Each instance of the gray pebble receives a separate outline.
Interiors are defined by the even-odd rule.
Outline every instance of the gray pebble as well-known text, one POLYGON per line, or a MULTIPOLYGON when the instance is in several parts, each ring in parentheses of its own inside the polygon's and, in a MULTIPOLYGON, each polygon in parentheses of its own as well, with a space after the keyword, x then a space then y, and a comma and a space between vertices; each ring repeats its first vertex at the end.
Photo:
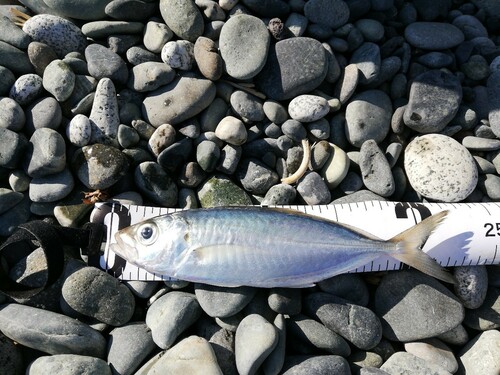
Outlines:
POLYGON ((182 164, 188 160, 192 152, 193 148, 193 142, 188 138, 184 138, 174 143, 161 152, 158 156, 157 160, 160 165, 164 168, 166 172, 173 172, 177 170, 182 164))
POLYGON ((125 148, 129 148, 134 146, 138 144, 140 140, 140 137, 138 133, 134 128, 121 124, 120 124, 118 128, 117 139, 121 147, 125 148))
POLYGON ((9 97, 16 101, 20 106, 25 106, 30 104, 42 94, 43 90, 43 81, 41 77, 36 74, 26 74, 19 77, 11 88, 9 93, 9 97))
POLYGON ((440 375, 450 375, 450 373, 440 366, 409 353, 401 351, 394 354, 381 366, 381 369, 391 374, 399 374, 404 373, 411 374, 424 373, 440 375))
POLYGON ((350 13, 349 8, 345 2, 340 0, 324 1, 326 0, 313 0, 306 3, 304 7, 304 13, 311 23, 320 24, 335 29, 343 25, 348 21, 350 13))
POLYGON ((20 203, 23 198, 23 194, 17 191, 10 190, 5 188, 0 188, 0 214, 2 214, 10 209, 19 203, 20 203))
POLYGON ((11 235, 14 230, 21 224, 26 223, 31 215, 30 208, 31 202, 29 199, 28 194, 25 194, 23 200, 12 208, 4 213, 0 215, 0 236, 7 236, 11 235))
POLYGON ((199 304, 205 313, 212 317, 220 317, 222 318, 232 316, 241 311, 250 301, 255 296, 256 289, 244 286, 240 287, 230 288, 217 287, 198 283, 195 286, 195 294, 199 304))
POLYGON ((460 298, 465 307, 469 309, 474 309, 481 306, 485 299, 488 287, 488 279, 486 267, 482 266, 465 266, 454 268, 454 275, 458 283, 454 287, 456 295, 460 298))
POLYGON ((3 66, 0 66, 0 96, 7 96, 11 87, 15 82, 16 79, 13 73, 7 68, 3 66))
POLYGON ((395 190, 395 185, 390 166, 387 159, 374 140, 367 140, 361 145, 359 163, 360 170, 364 185, 373 192, 383 197, 387 197, 393 194, 395 190))
POLYGON ((288 114, 286 109, 281 103, 274 101, 270 100, 266 100, 263 104, 263 109, 266 116, 270 121, 276 124, 280 125, 288 119, 288 114))
POLYGON ((247 131, 245 126, 242 121, 235 117, 231 116, 226 116, 219 122, 215 130, 215 135, 221 140, 226 142, 231 145, 239 146, 245 143, 247 139, 247 131))
POLYGON ((500 309, 500 288, 489 286, 484 301, 481 306, 475 309, 466 309, 465 316, 463 323, 466 326, 473 329, 482 331, 492 329, 496 329, 500 327, 499 313, 500 309))
POLYGON ((300 289, 286 288, 274 288, 269 290, 268 304, 271 309, 279 314, 283 314, 291 316, 298 314, 301 310, 301 293, 300 289))
POLYGON ((230 103, 232 108, 242 119, 254 122, 256 122, 264 120, 265 116, 262 103, 258 98, 244 91, 240 90, 235 90, 231 95, 230 99, 230 103))
POLYGON ((31 38, 12 22, 9 18, 4 16, 0 16, 0 27, 3 31, 0 37, 0 41, 1 40, 17 48, 25 50, 28 46, 31 41, 31 38))
POLYGON ((360 73, 357 64, 350 64, 345 67, 342 73, 338 82, 336 83, 334 91, 334 95, 339 98, 340 102, 344 105, 349 100, 354 93, 357 87, 359 81, 360 73))
POLYGON ((490 330, 479 334, 463 347, 459 353, 460 365, 460 373, 475 375, 485 374, 489 373, 493 374, 500 372, 500 365, 499 356, 500 352, 498 343, 500 339, 500 332, 497 330, 490 330))
POLYGON ((51 128, 56 130, 60 126, 62 119, 62 112, 61 107, 57 101, 57 100, 51 97, 46 97, 35 101, 25 110, 26 120, 25 128, 31 135, 37 128, 51 128))
POLYGON ((74 186, 74 180, 70 170, 66 168, 61 172, 42 177, 34 178, 31 181, 29 187, 29 196, 32 202, 55 202, 64 198, 71 193, 74 186))
POLYGON ((114 19, 130 21, 142 21, 153 15, 157 8, 154 3, 155 2, 150 2, 138 0, 113 0, 106 5, 105 10, 106 15, 107 15, 114 19))
POLYGON ((216 143, 209 140, 204 140, 197 146, 196 153, 196 160, 202 169, 206 172, 212 172, 216 167, 220 157, 220 150, 216 143))
POLYGON ((30 177, 43 177, 51 174, 60 172, 65 168, 66 160, 66 147, 63 137, 55 130, 47 128, 42 128, 36 130, 31 137, 30 141, 32 148, 30 148, 25 160, 25 170, 30 177))
POLYGON ((446 343, 453 345, 457 345, 462 346, 466 344, 469 340, 469 336, 466 330, 462 324, 460 324, 449 331, 443 333, 437 336, 436 337, 440 340, 446 343))
POLYGON ((65 374, 77 373, 83 369, 85 369, 85 373, 91 375, 111 375, 112 372, 105 360, 88 356, 69 354, 57 354, 50 356, 43 356, 38 358, 29 365, 26 373, 30 375, 39 375, 52 373, 65 374))
POLYGON ((20 131, 24 127, 26 119, 25 114, 20 104, 13 99, 6 97, 2 97, 4 98, 0 98, 0 128, 7 129, 14 131, 20 131))
POLYGON ((194 190, 187 188, 181 188, 180 190, 179 188, 178 199, 178 204, 180 208, 188 209, 192 209, 199 208, 198 203, 196 196, 196 194, 194 190))
POLYGON ((265 194, 271 186, 275 185, 278 181, 278 174, 259 161, 255 159, 246 158, 241 160, 239 165, 235 173, 236 177, 240 182, 246 191, 256 194, 265 194))
POLYGON ((481 175, 478 182, 478 186, 488 197, 494 201, 500 199, 500 177, 495 174, 486 174, 482 176, 481 175))
POLYGON ((328 352, 328 353, 345 357, 349 356, 351 352, 349 345, 343 338, 333 331, 329 329, 322 324, 304 315, 300 314, 292 317, 286 321, 287 325, 287 332, 294 341, 296 340, 307 346, 312 346, 322 351, 328 352))
POLYGON ((181 39, 185 39, 194 43, 198 37, 202 35, 204 30, 204 23, 202 15, 199 9, 193 0, 183 0, 179 2, 172 0, 160 0, 160 12, 165 22, 172 31, 181 39))
POLYGON ((330 125, 327 119, 325 118, 321 118, 321 119, 311 122, 307 124, 307 128, 311 135, 315 138, 319 140, 326 140, 330 138, 330 125))
POLYGON ((143 42, 145 47, 150 51, 154 53, 160 53, 164 45, 173 37, 173 33, 170 29, 166 24, 150 20, 146 25, 144 31, 143 42))
POLYGON ((276 184, 269 189, 261 203, 263 205, 282 205, 291 204, 294 202, 296 195, 296 189, 290 185, 286 184, 276 184))
POLYGON ((124 154, 117 149, 113 147, 100 144, 89 145, 77 150, 72 159, 72 167, 78 178, 88 189, 105 189, 110 187, 118 181, 127 172, 128 166, 128 161, 124 154))
POLYGON ((198 163, 194 162, 187 162, 181 169, 179 173, 179 185, 189 188, 194 188, 200 185, 206 178, 206 174, 202 168, 200 167, 198 163))
POLYGON ((285 362, 283 366, 283 375, 326 375, 330 374, 347 375, 351 374, 348 362, 345 358, 335 355, 320 355, 316 356, 298 355, 294 355, 285 357, 285 362))
POLYGON ((153 133, 148 141, 148 149, 157 157, 165 149, 174 143, 176 134, 176 132, 173 126, 169 124, 162 124, 153 133))
POLYGON ((288 112, 291 118, 297 121, 309 123, 318 120, 322 118, 328 114, 330 110, 327 100, 319 96, 315 95, 299 95, 290 101, 288 108, 288 112))
POLYGON ((127 87, 136 91, 141 92, 153 91, 164 85, 170 83, 175 77, 175 71, 165 64, 158 62, 146 62, 141 64, 134 66, 130 71, 127 87))
POLYGON ((318 283, 319 288, 323 291, 342 298, 349 301, 354 304, 364 306, 368 306, 369 296, 369 292, 366 284, 362 277, 358 274, 352 273, 342 274, 326 279, 318 283))
POLYGON ((376 20, 367 18, 363 18, 355 22, 356 29, 357 27, 363 35, 364 39, 368 42, 378 42, 382 40, 385 32, 383 24, 376 20))
POLYGON ((299 181, 297 185, 297 191, 300 196, 307 204, 311 205, 328 204, 331 200, 331 195, 329 190, 325 182, 321 176, 317 172, 312 171, 306 173, 299 181))
POLYGON ((194 45, 192 42, 185 40, 178 40, 176 41, 170 41, 165 44, 162 49, 161 54, 162 61, 166 64, 173 69, 177 69, 185 71, 191 70, 192 67, 195 61, 194 58, 194 45))
POLYGON ((389 274, 384 277, 378 287, 375 294, 375 311, 382 321, 384 336, 391 340, 396 340, 404 342, 423 339, 435 336, 448 331, 460 324, 464 316, 464 307, 449 290, 436 280, 426 275, 413 270, 407 270, 389 274))
POLYGON ((493 163, 481 157, 474 155, 473 156, 474 160, 475 160, 479 175, 480 174, 493 174, 497 172, 493 163))
POLYGON ((158 164, 154 162, 147 161, 138 165, 135 170, 134 176, 134 180, 140 192, 157 204, 168 207, 176 204, 178 195, 178 191, 177 187, 172 179, 164 169, 158 164))
POLYGON ((229 107, 227 103, 223 99, 216 97, 208 107, 201 113, 200 120, 201 131, 214 131, 219 123, 226 115, 228 111, 229 107))
POLYGON ((66 135, 71 144, 80 147, 86 146, 90 142, 92 134, 92 126, 88 117, 82 114, 76 114, 71 120, 68 124, 66 130, 66 135))
POLYGON ((310 164, 312 170, 318 170, 322 168, 328 159, 330 155, 331 150, 328 142, 324 140, 317 142, 312 148, 311 151, 311 160, 310 164))
POLYGON ((147 62, 162 62, 161 58, 159 54, 155 54, 140 46, 131 46, 126 52, 126 58, 129 63, 134 66, 147 62))
MULTIPOLYGON (((218 80, 221 76, 223 72, 223 61, 221 57, 218 52, 218 49, 216 44, 213 40, 206 37, 199 37, 196 42, 194 46, 194 57, 197 65, 200 71, 205 78, 212 80, 218 80)), ((212 3, 216 4, 215 2, 212 3)))
POLYGON ((383 92, 379 90, 368 90, 355 96, 346 108, 346 135, 349 142, 356 147, 361 147, 364 141, 371 139, 378 143, 385 138, 389 131, 392 113, 392 104, 390 98, 383 92))
POLYGON ((98 44, 90 44, 85 51, 85 58, 86 58, 90 75, 99 80, 105 78, 109 78, 118 83, 125 84, 128 78, 128 70, 126 65, 122 58, 119 55, 107 48, 98 44))
POLYGON ((495 151, 500 149, 500 139, 491 139, 472 136, 467 136, 462 139, 462 145, 468 149, 474 151, 495 151))
POLYGON ((151 353, 156 347, 150 330, 144 322, 134 322, 113 329, 110 333, 110 340, 108 345, 107 360, 114 373, 121 374, 132 374, 138 367, 151 353))
POLYGON ((120 124, 118 103, 114 84, 110 78, 101 78, 97 86, 91 112, 89 118, 92 129, 91 138, 91 143, 109 143, 113 144, 117 134, 119 124, 120 124))
POLYGON ((112 35, 131 34, 142 34, 144 26, 145 25, 139 22, 118 21, 98 20, 100 21, 89 22, 84 24, 81 29, 82 33, 89 38, 96 39, 101 39, 106 38, 112 35))
POLYGON ((171 347, 180 334, 200 318, 202 310, 194 295, 184 292, 172 291, 161 297, 152 304, 147 312, 146 319, 146 323, 151 330, 154 342, 162 349, 166 349, 171 347))
POLYGON ((453 25, 448 23, 432 22, 414 22, 407 26, 404 33, 406 40, 414 47, 426 50, 444 50, 450 48, 456 47, 464 41, 464 35, 460 29, 453 25))
POLYGON ((380 50, 377 44, 369 42, 366 42, 354 51, 350 60, 350 64, 355 64, 360 73, 359 78, 361 84, 368 84, 376 79, 380 71, 381 67, 381 61, 380 50))
POLYGON ((63 354, 67 353, 85 355, 103 358, 105 351, 106 341, 102 335, 87 325, 79 321, 54 312, 32 307, 12 303, 1 306, 0 315, 0 328, 5 335, 18 343, 27 347, 42 351, 51 354, 63 354))
POLYGON ((304 139, 306 138, 307 132, 305 128, 302 123, 296 120, 290 119, 291 120, 286 120, 282 125, 282 129, 283 133, 296 142, 300 142, 304 139))
POLYGON ((374 347, 380 342, 382 335, 382 328, 381 323, 377 316, 370 310, 361 306, 348 303, 346 300, 326 293, 319 292, 311 294, 304 299, 304 310, 307 315, 319 320, 328 328, 339 334, 360 349, 368 350, 374 347))
POLYGON ((221 150, 218 164, 216 168, 219 171, 228 175, 231 175, 235 172, 242 154, 242 149, 238 146, 234 146, 230 144, 226 144, 221 150))
POLYGON ((75 85, 75 74, 67 64, 61 60, 57 60, 57 59, 48 64, 43 74, 43 87, 56 98, 57 101, 62 102, 67 100, 72 93, 75 85))
POLYGON ((340 182, 339 187, 341 191, 348 195, 356 192, 360 190, 363 186, 363 181, 359 174, 355 172, 351 171, 349 171, 343 180, 340 182))
POLYGON ((407 352, 425 360, 429 363, 436 364, 453 374, 458 370, 458 363, 452 351, 448 346, 438 339, 432 338, 424 341, 405 343, 404 347, 407 352))
POLYGON ((385 152, 385 156, 388 162, 390 167, 393 168, 396 164, 403 148, 403 144, 396 142, 394 142, 388 145, 385 152))
POLYGON ((8 69, 14 73, 25 74, 31 73, 33 71, 33 67, 27 55, 24 51, 17 48, 5 42, 0 41, 0 65, 8 69))

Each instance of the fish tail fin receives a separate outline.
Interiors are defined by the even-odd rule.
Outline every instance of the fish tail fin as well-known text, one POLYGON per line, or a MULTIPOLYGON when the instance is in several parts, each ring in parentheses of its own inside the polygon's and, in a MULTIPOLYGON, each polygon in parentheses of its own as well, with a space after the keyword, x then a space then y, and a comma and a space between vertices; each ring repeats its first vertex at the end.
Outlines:
POLYGON ((427 218, 416 225, 406 230, 389 240, 397 245, 397 249, 389 255, 400 261, 420 271, 438 279, 449 283, 456 284, 455 278, 436 261, 421 250, 428 238, 447 215, 449 211, 443 211, 427 218))

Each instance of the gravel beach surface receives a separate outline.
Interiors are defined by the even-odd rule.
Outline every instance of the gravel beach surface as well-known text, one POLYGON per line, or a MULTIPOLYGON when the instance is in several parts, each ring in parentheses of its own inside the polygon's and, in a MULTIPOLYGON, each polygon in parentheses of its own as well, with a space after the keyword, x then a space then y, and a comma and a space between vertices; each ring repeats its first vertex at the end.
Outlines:
MULTIPOLYGON (((0 1, 0 239, 2 243, 21 224, 39 219, 67 227, 82 227, 88 220, 94 201, 111 199, 127 204, 188 208, 259 204, 323 204, 381 200, 416 202, 494 202, 500 200, 500 3, 496 0, 162 0, 0 1), (310 159, 303 163, 307 142, 311 145, 310 159)), ((340 275, 305 289, 224 288, 184 282, 122 282, 83 261, 68 247, 63 274, 52 286, 33 296, 16 299, 0 293, 0 374, 8 374, 378 374, 500 374, 500 266, 467 266, 451 269, 459 283, 452 287, 414 270, 340 275)), ((47 261, 39 248, 5 271, 11 279, 30 287, 42 286, 47 278, 47 261)))

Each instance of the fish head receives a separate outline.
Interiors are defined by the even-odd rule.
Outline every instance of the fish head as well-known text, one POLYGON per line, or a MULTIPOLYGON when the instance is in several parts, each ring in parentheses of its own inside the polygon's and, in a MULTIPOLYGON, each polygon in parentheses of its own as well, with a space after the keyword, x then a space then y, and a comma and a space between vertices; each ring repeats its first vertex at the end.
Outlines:
POLYGON ((112 245, 111 250, 126 260, 148 271, 155 273, 163 273, 168 272, 169 265, 174 263, 177 253, 178 248, 176 239, 183 229, 175 218, 171 216, 166 215, 160 217, 149 219, 123 229, 115 233, 116 244, 112 245))

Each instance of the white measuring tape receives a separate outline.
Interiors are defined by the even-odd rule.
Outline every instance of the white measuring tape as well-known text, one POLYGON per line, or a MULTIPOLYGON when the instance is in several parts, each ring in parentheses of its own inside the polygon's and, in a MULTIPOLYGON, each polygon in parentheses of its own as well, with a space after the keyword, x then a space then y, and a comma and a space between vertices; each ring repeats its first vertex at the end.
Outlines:
MULTIPOLYGON (((427 241, 423 249, 443 266, 485 265, 500 264, 500 203, 405 203, 381 201, 369 201, 360 203, 308 206, 293 205, 289 206, 280 206, 353 226, 383 239, 389 239, 435 213, 448 210, 449 214, 427 241)), ((99 268, 123 280, 172 280, 168 277, 152 274, 127 262, 109 249, 109 245, 114 242, 114 232, 149 218, 178 211, 179 209, 103 203, 97 203, 91 215, 91 221, 107 225, 107 237, 103 255, 99 259, 99 268)), ((383 256, 350 272, 362 272, 396 270, 402 267, 401 263, 388 256, 383 256)))

